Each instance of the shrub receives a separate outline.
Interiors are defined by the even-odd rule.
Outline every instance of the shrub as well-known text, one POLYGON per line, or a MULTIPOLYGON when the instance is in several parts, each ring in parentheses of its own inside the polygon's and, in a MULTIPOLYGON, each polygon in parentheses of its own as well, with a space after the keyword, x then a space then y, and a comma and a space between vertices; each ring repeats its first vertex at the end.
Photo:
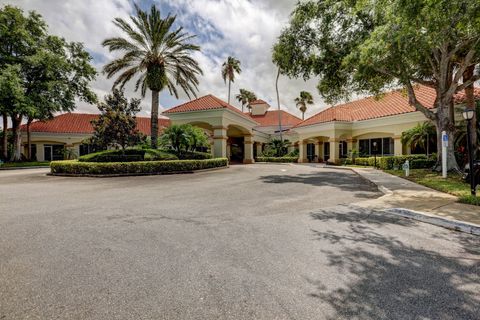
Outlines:
POLYGON ((61 174, 74 175, 136 175, 173 173, 190 172, 197 170, 220 167, 224 167, 228 165, 228 159, 224 158, 214 158, 216 159, 198 160, 179 160, 157 161, 122 162, 82 162, 74 160, 58 161, 51 162, 50 166, 52 174, 63 175, 61 174))
POLYGON ((143 161, 152 161, 171 160, 178 160, 179 158, 175 155, 162 150, 154 149, 146 149, 145 152, 143 161))
MULTIPOLYGON (((436 158, 431 156, 430 158, 425 155, 404 155, 400 156, 393 156, 377 157, 377 167, 384 170, 389 170, 395 167, 400 167, 404 164, 406 160, 409 160, 411 169, 424 168, 430 168, 434 166, 436 162, 436 158)), ((354 159, 354 164, 364 166, 374 166, 375 162, 375 157, 362 157, 354 159)))
POLYGON ((270 157, 260 156, 256 158, 256 161, 261 162, 269 162, 288 163, 298 162, 298 157, 282 156, 284 157, 270 157))
POLYGON ((212 157, 211 153, 194 151, 182 151, 178 152, 171 150, 167 151, 170 152, 176 155, 179 159, 184 160, 194 160, 211 159, 212 157))
POLYGON ((149 149, 131 148, 133 149, 117 150, 107 150, 89 154, 80 157, 79 160, 81 162, 126 162, 143 161, 166 160, 174 160, 178 159, 178 157, 165 151, 153 149, 149 149))

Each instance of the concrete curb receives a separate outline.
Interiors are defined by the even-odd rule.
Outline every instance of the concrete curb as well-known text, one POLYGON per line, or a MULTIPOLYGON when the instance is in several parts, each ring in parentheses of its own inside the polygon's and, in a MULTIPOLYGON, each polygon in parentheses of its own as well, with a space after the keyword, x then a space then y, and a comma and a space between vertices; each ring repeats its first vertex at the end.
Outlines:
POLYGON ((0 167, 0 171, 5 170, 3 171, 12 170, 19 170, 32 169, 49 168, 49 165, 45 165, 47 166, 35 166, 17 167, 3 167, 5 168, 0 167))
POLYGON ((453 230, 480 236, 480 225, 465 222, 432 215, 422 212, 418 212, 413 210, 402 208, 392 208, 383 210, 385 212, 400 216, 406 218, 419 221, 430 224, 453 230))

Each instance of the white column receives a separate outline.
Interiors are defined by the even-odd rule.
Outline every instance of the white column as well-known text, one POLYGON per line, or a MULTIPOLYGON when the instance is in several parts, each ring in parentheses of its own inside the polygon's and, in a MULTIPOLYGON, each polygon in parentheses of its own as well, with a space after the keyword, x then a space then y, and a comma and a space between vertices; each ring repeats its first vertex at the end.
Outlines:
POLYGON ((394 154, 395 156, 399 156, 403 154, 403 146, 401 141, 401 137, 397 136, 395 136, 394 139, 394 154))
POLYGON ((320 156, 321 158, 320 153, 320 142, 318 141, 317 140, 314 144, 314 148, 315 156, 316 156, 314 160, 314 162, 319 162, 320 156))
POLYGON ((226 158, 227 156, 227 129, 224 127, 214 127, 214 133, 213 137, 214 143, 214 157, 221 157, 226 158))
POLYGON ((308 151, 305 149, 307 149, 304 141, 303 140, 299 140, 298 144, 299 148, 299 157, 298 161, 299 163, 303 163, 308 162, 306 151, 308 151))
POLYGON ((44 148, 44 144, 40 144, 39 143, 35 144, 37 145, 37 160, 40 161, 45 161, 44 148))
POLYGON ((355 139, 347 139, 347 151, 349 156, 351 156, 351 152, 356 149, 357 149, 357 140, 355 139))
POLYGON ((255 143, 256 147, 256 151, 257 157, 260 156, 261 156, 262 152, 262 143, 258 142, 255 143))
POLYGON ((253 150, 253 142, 252 137, 251 135, 247 135, 245 136, 244 137, 244 156, 243 163, 245 164, 249 164, 254 163, 253 150))
POLYGON ((339 140, 337 139, 332 138, 329 140, 330 146, 330 156, 328 161, 332 163, 338 163, 339 159, 339 140))

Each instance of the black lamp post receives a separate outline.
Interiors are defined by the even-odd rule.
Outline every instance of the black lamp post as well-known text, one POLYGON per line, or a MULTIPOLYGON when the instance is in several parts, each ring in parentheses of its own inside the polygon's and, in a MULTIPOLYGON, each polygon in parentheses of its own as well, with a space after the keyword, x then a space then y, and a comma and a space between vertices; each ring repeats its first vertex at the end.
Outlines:
POLYGON ((470 184, 471 188, 471 195, 475 196, 476 194, 475 178, 474 167, 474 152, 471 139, 471 120, 473 119, 475 111, 471 109, 467 108, 462 112, 463 119, 464 118, 467 122, 467 143, 469 163, 470 184))
POLYGON ((378 148, 377 150, 377 143, 375 140, 373 143, 374 160, 374 168, 377 168, 377 162, 376 157, 378 148))

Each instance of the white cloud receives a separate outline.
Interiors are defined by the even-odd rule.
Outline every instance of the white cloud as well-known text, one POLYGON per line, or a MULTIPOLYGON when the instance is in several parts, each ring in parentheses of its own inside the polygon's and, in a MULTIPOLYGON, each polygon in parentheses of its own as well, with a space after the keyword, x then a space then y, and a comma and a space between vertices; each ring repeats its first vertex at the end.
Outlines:
MULTIPOLYGON (((227 87, 222 80, 220 71, 221 65, 228 55, 233 55, 241 61, 243 71, 232 86, 232 97, 241 88, 253 90, 261 98, 276 106, 275 80, 276 70, 271 61, 271 49, 282 29, 288 21, 288 17, 296 2, 291 0, 260 0, 256 1, 236 0, 157 0, 156 3, 173 8, 172 14, 177 14, 179 24, 186 26, 189 31, 197 33, 202 52, 194 54, 204 72, 201 82, 199 95, 210 93, 227 100, 227 87)), ((116 17, 128 18, 132 11, 132 2, 125 0, 14 0, 0 0, 1 5, 12 4, 20 7, 27 11, 34 10, 42 14, 48 25, 51 33, 65 37, 67 40, 83 42, 88 50, 94 54, 96 69, 101 70, 102 65, 113 56, 100 44, 105 38, 119 35, 119 31, 111 21, 116 17)), ((279 83, 282 106, 297 115, 301 115, 292 102, 301 89, 313 92, 316 104, 307 111, 307 116, 313 114, 325 106, 316 92, 316 81, 291 80, 282 76, 279 83)), ((100 74, 92 86, 99 96, 103 97, 110 90, 112 81, 100 74)), ((142 102, 143 112, 146 116, 151 102, 149 93, 142 102)), ((78 111, 95 112, 96 107, 79 103, 78 111)), ((126 93, 132 97, 139 97, 138 93, 133 93, 133 84, 126 87, 126 93)), ((165 99, 165 92, 161 101, 169 107, 176 103, 175 99, 165 99)))

